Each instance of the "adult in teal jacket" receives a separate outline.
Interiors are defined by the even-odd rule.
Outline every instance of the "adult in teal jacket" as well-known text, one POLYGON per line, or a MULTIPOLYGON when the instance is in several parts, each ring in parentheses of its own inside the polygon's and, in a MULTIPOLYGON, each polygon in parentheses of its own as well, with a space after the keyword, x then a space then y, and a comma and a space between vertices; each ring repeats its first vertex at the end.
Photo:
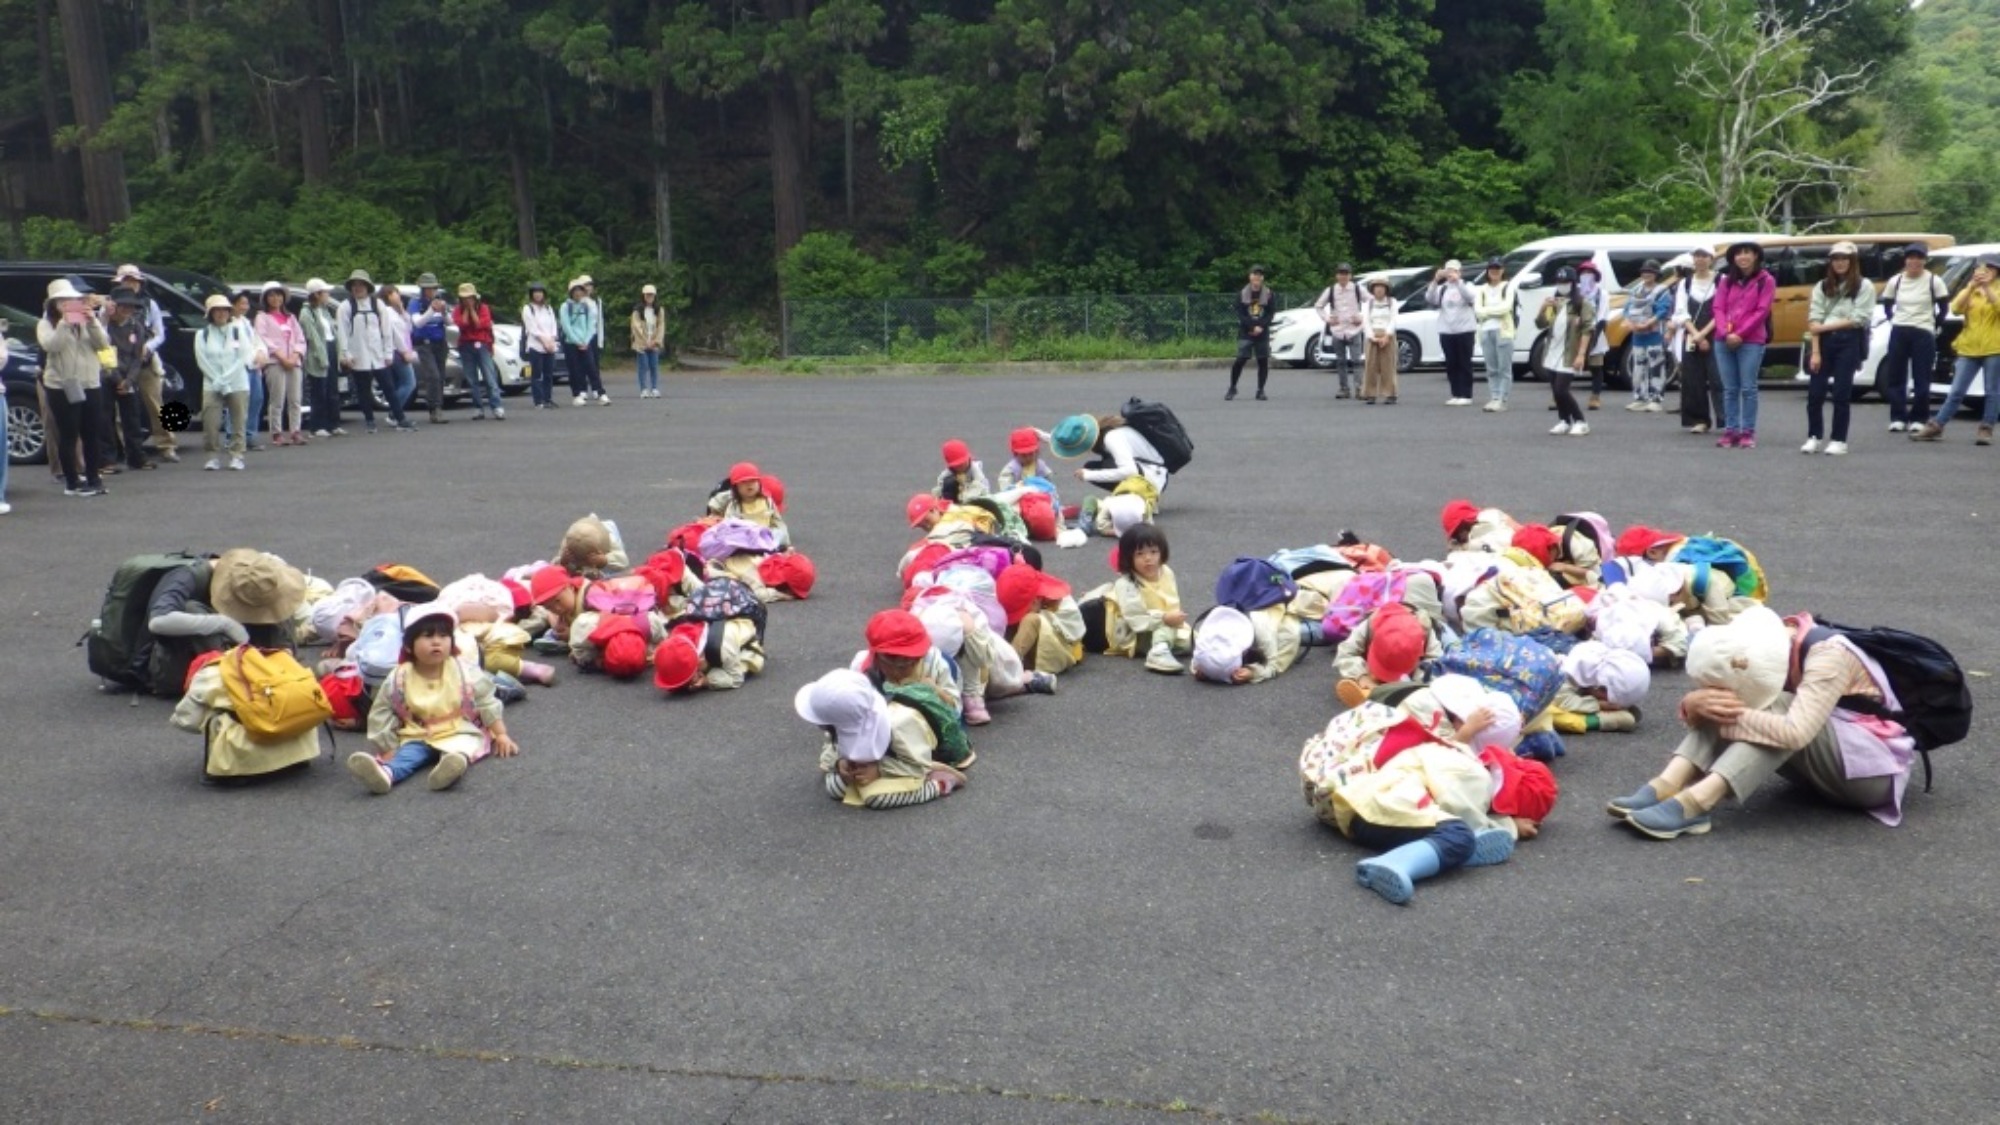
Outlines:
POLYGON ((610 401, 604 390, 594 350, 598 332, 598 307, 588 299, 586 285, 579 279, 571 282, 568 288, 568 298, 558 311, 559 330, 568 370, 574 405, 582 406, 595 401, 606 405, 610 401))

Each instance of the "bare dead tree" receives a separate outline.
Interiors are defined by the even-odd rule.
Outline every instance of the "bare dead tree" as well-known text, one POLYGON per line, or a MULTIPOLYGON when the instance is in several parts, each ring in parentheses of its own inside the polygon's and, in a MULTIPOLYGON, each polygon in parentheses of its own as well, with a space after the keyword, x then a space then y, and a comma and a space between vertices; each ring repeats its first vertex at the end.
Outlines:
POLYGON ((1681 34, 1695 50, 1678 74, 1679 84, 1697 95, 1712 113, 1697 142, 1680 143, 1677 167, 1654 182, 1655 189, 1676 183, 1692 186, 1712 200, 1714 221, 1718 228, 1732 216, 1747 213, 1768 224, 1800 192, 1829 189, 1844 195, 1858 168, 1845 161, 1807 150, 1797 138, 1811 111, 1865 90, 1875 70, 1872 62, 1835 74, 1813 64, 1814 45, 1822 30, 1847 10, 1853 0, 1829 0, 1794 18, 1765 0, 1679 0, 1689 22, 1681 34))

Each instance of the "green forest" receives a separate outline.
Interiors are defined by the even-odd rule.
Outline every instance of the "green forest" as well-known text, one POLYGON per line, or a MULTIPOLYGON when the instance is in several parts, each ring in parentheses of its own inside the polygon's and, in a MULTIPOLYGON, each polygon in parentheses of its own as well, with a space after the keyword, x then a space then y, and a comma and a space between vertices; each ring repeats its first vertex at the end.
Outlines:
POLYGON ((1600 0, 563 0, 0 0, 8 27, 0 85, 10 251, 17 256, 106 256, 193 268, 230 279, 436 272, 500 295, 589 271, 613 297, 656 280, 682 309, 680 340, 726 347, 770 337, 782 297, 1223 292, 1260 260, 1280 290, 1317 286, 1341 259, 1372 267, 1485 255, 1549 233, 1587 229, 1772 228, 1786 208, 1805 225, 1857 210, 1917 212, 1868 224, 1945 230, 1967 240, 2000 235, 2000 212, 1985 165, 2000 135, 1992 82, 2000 60, 2000 0, 1600 0))

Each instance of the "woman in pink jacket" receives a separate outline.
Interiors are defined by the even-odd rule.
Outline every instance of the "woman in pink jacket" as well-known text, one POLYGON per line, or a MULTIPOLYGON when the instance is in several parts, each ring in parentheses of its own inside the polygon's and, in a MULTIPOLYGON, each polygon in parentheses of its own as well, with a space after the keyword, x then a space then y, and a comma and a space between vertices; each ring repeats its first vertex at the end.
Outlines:
POLYGON ((1722 390, 1724 431, 1716 443, 1719 448, 1754 449, 1758 403, 1758 382, 1763 359, 1770 341, 1770 317, 1776 286, 1774 277, 1762 267, 1763 252, 1759 244, 1745 240, 1730 246, 1725 254, 1729 264, 1717 283, 1713 306, 1715 363, 1722 390))
POLYGON ((289 292, 282 282, 271 282, 265 286, 262 295, 263 309, 255 316, 254 327, 267 359, 262 371, 268 412, 268 425, 273 446, 306 444, 308 440, 302 429, 301 414, 303 405, 305 338, 301 323, 288 309, 289 292))

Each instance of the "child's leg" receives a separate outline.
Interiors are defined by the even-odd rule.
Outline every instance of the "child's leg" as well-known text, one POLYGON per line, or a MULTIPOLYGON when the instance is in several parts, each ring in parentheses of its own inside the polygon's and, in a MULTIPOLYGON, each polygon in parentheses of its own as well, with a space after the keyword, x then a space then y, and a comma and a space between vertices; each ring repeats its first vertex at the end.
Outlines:
POLYGON ((428 744, 418 741, 410 741, 402 744, 386 763, 390 773, 392 784, 401 782, 429 763, 438 753, 428 744))
POLYGON ((1357 818, 1350 826, 1350 837, 1365 846, 1382 849, 1382 854, 1359 862, 1356 868, 1357 882, 1395 904, 1407 903, 1413 895, 1415 882, 1467 864, 1474 854, 1477 842, 1469 826, 1456 819, 1444 820, 1432 829, 1382 827, 1357 818))

